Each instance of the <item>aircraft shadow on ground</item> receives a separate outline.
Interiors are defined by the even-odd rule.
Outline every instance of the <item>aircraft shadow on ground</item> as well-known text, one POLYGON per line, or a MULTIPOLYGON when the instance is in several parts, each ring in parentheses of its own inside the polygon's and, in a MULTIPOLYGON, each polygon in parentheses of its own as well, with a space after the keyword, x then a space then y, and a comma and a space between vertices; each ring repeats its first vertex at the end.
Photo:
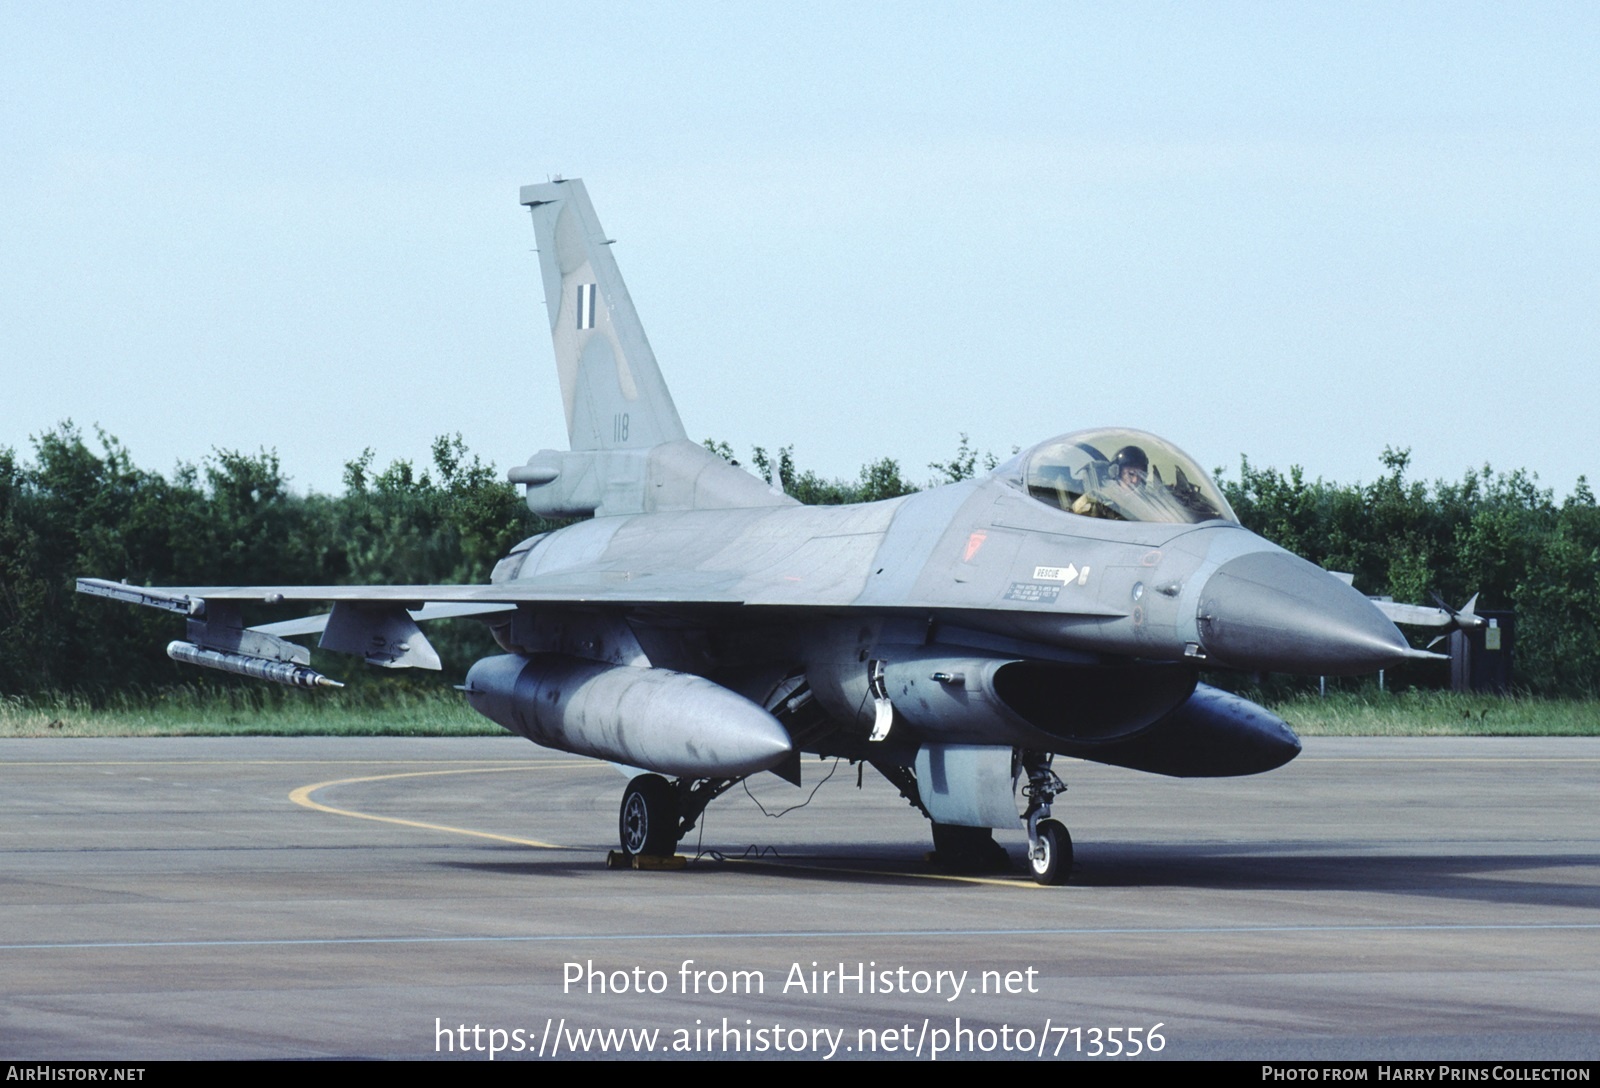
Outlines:
MULTIPOLYGON (((1539 907, 1596 908, 1597 897, 1593 874, 1600 869, 1600 854, 1541 856, 1477 853, 1454 855, 1271 852, 1265 847, 1246 850, 1230 846, 1100 846, 1081 850, 1069 884, 1082 888, 1182 888, 1222 891, 1335 891, 1431 897, 1539 907)), ((709 874, 822 883, 903 884, 970 876, 1029 885, 1020 849, 1009 850, 1015 867, 1009 872, 963 874, 943 871, 927 860, 926 850, 897 845, 818 843, 793 852, 763 848, 708 848, 682 870, 651 874, 616 873, 620 878, 641 875, 668 880, 689 880, 709 874)), ((534 877, 581 877, 604 872, 604 853, 586 850, 522 853, 524 848, 504 847, 510 857, 494 861, 449 860, 437 864, 470 871, 534 877)))
MULTIPOLYGON (((846 881, 854 884, 899 885, 926 883, 932 877, 950 876, 927 863, 924 851, 856 844, 811 844, 802 852, 787 852, 769 847, 705 847, 698 855, 684 850, 687 863, 682 869, 638 873, 626 870, 606 873, 605 850, 584 849, 556 852, 547 851, 494 861, 453 860, 437 862, 440 866, 468 871, 534 877, 600 875, 619 879, 638 878, 680 881, 715 875, 743 878, 774 878, 834 885, 846 881)), ((1014 872, 978 875, 1028 882, 1019 862, 1014 872)), ((525 849, 505 846, 508 855, 525 849)))
POLYGON ((1600 855, 1457 854, 1273 853, 1262 847, 1246 851, 1234 846, 1136 847, 1099 846, 1082 851, 1071 882, 1081 886, 1112 888, 1156 885, 1207 889, 1255 891, 1326 890, 1435 897, 1538 906, 1594 908, 1599 901, 1593 877, 1600 868, 1600 855), (1572 872, 1573 880, 1558 879, 1555 874, 1572 872))

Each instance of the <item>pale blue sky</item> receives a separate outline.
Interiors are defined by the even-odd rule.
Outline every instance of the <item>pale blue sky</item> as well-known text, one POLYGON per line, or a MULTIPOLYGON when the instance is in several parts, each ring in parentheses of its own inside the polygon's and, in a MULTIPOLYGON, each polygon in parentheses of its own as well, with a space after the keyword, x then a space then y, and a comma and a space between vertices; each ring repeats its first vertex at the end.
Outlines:
POLYGON ((1593 5, 1215 4, 35 4, 0 1, 0 445, 18 446, 66 417, 120 436, 140 464, 164 471, 215 448, 276 448, 298 486, 336 491, 343 462, 372 445, 380 458, 424 458, 432 435, 453 432, 502 468, 565 441, 529 226, 516 187, 557 173, 585 178, 691 436, 795 447, 798 461, 834 476, 889 454, 918 479, 966 433, 998 454, 1077 427, 1122 423, 1162 433, 1209 466, 1251 460, 1346 482, 1375 477, 1384 445, 1411 446, 1421 476, 1456 478, 1471 464, 1529 468, 1563 494, 1581 472, 1595 479, 1600 329, 1600 8, 1593 5))

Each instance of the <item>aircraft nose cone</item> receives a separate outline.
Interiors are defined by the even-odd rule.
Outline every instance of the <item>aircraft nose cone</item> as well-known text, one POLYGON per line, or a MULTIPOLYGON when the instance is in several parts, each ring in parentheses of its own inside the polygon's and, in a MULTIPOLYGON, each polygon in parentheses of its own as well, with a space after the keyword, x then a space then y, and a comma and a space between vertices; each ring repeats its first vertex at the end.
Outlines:
POLYGON ((1219 663, 1243 668, 1302 674, 1342 675, 1376 671, 1415 655, 1397 628, 1360 593, 1307 561, 1283 552, 1256 552, 1224 562, 1206 581, 1198 614, 1198 628, 1207 655, 1219 663))

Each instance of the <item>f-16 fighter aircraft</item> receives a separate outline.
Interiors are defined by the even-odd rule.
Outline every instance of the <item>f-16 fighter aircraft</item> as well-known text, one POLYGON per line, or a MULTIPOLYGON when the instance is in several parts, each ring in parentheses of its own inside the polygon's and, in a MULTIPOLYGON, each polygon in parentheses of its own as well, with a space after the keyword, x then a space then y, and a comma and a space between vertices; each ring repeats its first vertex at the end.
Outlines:
POLYGON ((1260 706, 1196 681, 1201 668, 1335 675, 1371 672, 1420 656, 1376 606, 1341 580, 1242 528, 1219 488, 1189 456, 1155 435, 1115 427, 1080 431, 1040 442, 984 476, 873 504, 811 508, 688 439, 582 183, 574 178, 521 189, 533 219, 571 449, 542 451, 508 474, 537 514, 587 519, 519 543, 482 585, 143 588, 84 578, 80 591, 167 609, 187 617, 187 637, 167 647, 176 660, 295 685, 331 685, 292 637, 320 632, 320 646, 387 667, 441 667, 417 621, 467 615, 489 624, 504 653, 475 663, 463 687, 475 710, 541 745, 610 761, 638 772, 622 795, 619 825, 622 856, 669 856, 712 799, 747 776, 768 770, 799 783, 801 752, 870 763, 931 820, 936 860, 960 868, 1005 861, 990 829, 1025 829, 1030 872, 1041 883, 1061 883, 1071 872, 1072 839, 1050 812, 1064 785, 1052 766, 1059 755, 1176 776, 1244 776, 1281 766, 1301 750, 1289 726, 1260 706), (245 628, 241 603, 331 601, 329 614, 245 628))

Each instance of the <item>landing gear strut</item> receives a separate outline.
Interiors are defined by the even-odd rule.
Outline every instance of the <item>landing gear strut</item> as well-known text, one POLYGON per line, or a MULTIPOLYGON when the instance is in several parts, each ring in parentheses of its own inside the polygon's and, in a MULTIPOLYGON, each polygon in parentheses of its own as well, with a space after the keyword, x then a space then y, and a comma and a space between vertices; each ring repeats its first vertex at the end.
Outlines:
POLYGON ((1057 795, 1066 791, 1066 785, 1051 769, 1053 755, 1025 750, 1022 754, 1022 766, 1029 779, 1022 792, 1029 802, 1024 814, 1029 838, 1029 869, 1037 883, 1048 885, 1063 884, 1069 878, 1072 866, 1073 850, 1070 835, 1066 826, 1057 820, 1049 818, 1052 803, 1057 795))

